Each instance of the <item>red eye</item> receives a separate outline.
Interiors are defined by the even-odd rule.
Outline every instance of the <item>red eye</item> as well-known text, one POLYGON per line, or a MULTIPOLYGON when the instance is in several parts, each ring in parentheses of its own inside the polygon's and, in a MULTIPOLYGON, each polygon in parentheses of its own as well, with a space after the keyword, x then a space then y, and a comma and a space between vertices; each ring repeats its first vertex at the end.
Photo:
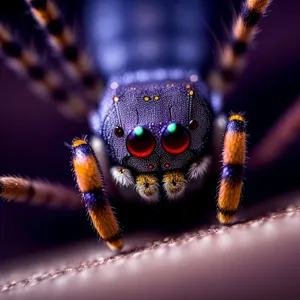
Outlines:
POLYGON ((164 131, 162 135, 162 145, 165 150, 166 151, 171 154, 179 154, 183 152, 189 147, 190 143, 190 136, 189 132, 186 128, 179 124, 173 123, 172 123, 168 125, 168 126, 164 131))
POLYGON ((153 151, 155 148, 156 143, 154 138, 150 131, 140 126, 137 126, 129 133, 127 137, 126 144, 127 148, 131 155, 142 158, 149 156, 153 151))

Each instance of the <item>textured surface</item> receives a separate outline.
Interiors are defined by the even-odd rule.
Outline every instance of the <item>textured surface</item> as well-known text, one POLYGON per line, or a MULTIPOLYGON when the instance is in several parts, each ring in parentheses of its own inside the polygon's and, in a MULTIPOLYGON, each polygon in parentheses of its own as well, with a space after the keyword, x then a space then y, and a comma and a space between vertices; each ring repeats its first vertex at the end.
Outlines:
POLYGON ((300 223, 300 203, 299 192, 283 198, 274 199, 267 204, 244 211, 242 216, 250 220, 228 227, 213 226, 177 237, 170 237, 146 244, 141 235, 128 238, 127 248, 124 252, 113 256, 105 249, 100 249, 93 243, 84 243, 41 257, 32 258, 28 261, 10 266, 0 276, 0 299, 81 299, 87 297, 97 300, 100 294, 102 299, 119 299, 120 295, 126 299, 199 299, 200 295, 206 299, 251 299, 255 298, 266 299, 295 299, 300 296, 298 280, 300 273, 300 263, 298 256, 300 249, 299 227, 300 223), (266 213, 271 207, 280 209, 278 213, 266 213), (266 215, 263 217, 255 217, 258 213, 266 215), (284 201, 287 207, 281 210, 284 201))
MULTIPOLYGON (((295 28, 299 26, 299 4, 293 0, 273 1, 269 14, 261 23, 261 31, 257 37, 254 48, 249 54, 246 68, 238 82, 237 87, 230 96, 226 105, 226 111, 246 111, 247 129, 249 136, 248 149, 250 150, 271 125, 296 98, 299 92, 300 72, 300 36, 295 28)), ((64 142, 70 143, 74 137, 89 133, 87 124, 74 124, 60 116, 52 105, 45 103, 31 94, 25 82, 21 80, 1 62, 0 71, 1 110, 0 127, 0 134, 2 141, 0 152, 1 174, 17 174, 34 178, 46 178, 52 181, 74 186, 70 164, 69 150, 64 147, 64 142)), ((77 241, 83 238, 94 237, 84 212, 72 214, 65 212, 21 206, 13 203, 0 203, 0 261, 18 258, 33 252, 37 253, 50 247, 77 241)), ((260 203, 267 197, 299 187, 299 175, 300 162, 299 158, 300 144, 294 143, 289 152, 270 168, 255 173, 247 168, 247 179, 245 183, 243 206, 255 202, 260 203)), ((24 0, 12 0, 0 3, 0 16, 21 40, 35 46, 43 58, 50 56, 44 45, 44 35, 37 30, 30 14, 25 12, 24 0)), ((64 13, 69 24, 75 24, 78 31, 83 30, 80 18, 82 11, 77 0, 71 1, 57 1, 64 13)), ((231 29, 224 15, 230 15, 230 3, 239 1, 226 1, 226 9, 213 13, 218 30, 212 30, 219 40, 221 29, 231 29)), ((136 220, 137 216, 133 214, 131 218, 139 229, 139 224, 136 220)), ((218 54, 211 44, 211 55, 218 54)), ((50 64, 56 69, 57 63, 51 59, 50 64)), ((210 201, 214 203, 215 189, 210 201)), ((129 211, 126 205, 121 213, 129 211)), ((210 29, 213 24, 208 24, 210 29)))

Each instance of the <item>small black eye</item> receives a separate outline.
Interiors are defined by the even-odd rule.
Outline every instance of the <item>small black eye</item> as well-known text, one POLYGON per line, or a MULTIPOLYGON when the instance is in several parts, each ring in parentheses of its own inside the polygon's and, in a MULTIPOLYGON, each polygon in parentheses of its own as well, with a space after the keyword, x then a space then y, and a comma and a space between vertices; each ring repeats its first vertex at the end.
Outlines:
POLYGON ((188 128, 191 129, 196 129, 199 125, 197 121, 198 120, 191 120, 189 123, 188 128))
POLYGON ((154 151, 156 143, 154 137, 151 133, 151 132, 144 128, 140 126, 137 126, 129 133, 127 137, 126 144, 128 150, 130 154, 134 156, 143 158, 148 156, 154 151))
POLYGON ((116 126, 114 130, 114 134, 118 137, 123 137, 124 135, 124 131, 122 127, 118 126, 116 126))
POLYGON ((165 150, 166 151, 171 154, 179 154, 183 152, 189 147, 190 143, 190 135, 187 129, 181 125, 176 123, 170 123, 164 131, 162 135, 162 145, 165 150))

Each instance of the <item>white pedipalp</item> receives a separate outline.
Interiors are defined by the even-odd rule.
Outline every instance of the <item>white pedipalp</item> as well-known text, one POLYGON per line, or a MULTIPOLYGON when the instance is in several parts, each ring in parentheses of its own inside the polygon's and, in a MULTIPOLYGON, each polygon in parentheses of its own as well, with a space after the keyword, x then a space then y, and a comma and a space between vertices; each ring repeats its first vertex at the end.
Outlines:
POLYGON ((188 173, 188 179, 189 181, 193 180, 200 179, 206 174, 212 162, 212 160, 211 156, 206 156, 193 163, 190 167, 188 173))
POLYGON ((129 169, 123 168, 119 166, 114 166, 116 167, 112 167, 110 171, 113 178, 115 182, 116 183, 121 186, 126 187, 133 186, 134 184, 134 179, 129 169))

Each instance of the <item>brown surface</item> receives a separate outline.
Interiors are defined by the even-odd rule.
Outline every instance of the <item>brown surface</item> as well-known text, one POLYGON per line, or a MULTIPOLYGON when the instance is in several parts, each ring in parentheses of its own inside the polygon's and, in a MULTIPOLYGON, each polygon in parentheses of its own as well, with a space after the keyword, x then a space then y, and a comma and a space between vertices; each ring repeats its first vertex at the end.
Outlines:
POLYGON ((211 299, 300 299, 300 262, 298 254, 300 250, 300 198, 299 192, 267 202, 262 206, 250 208, 240 214, 240 218, 250 218, 250 220, 228 227, 211 226, 179 237, 163 239, 144 245, 151 235, 139 235, 127 238, 127 246, 123 253, 111 256, 111 252, 93 241, 76 245, 42 257, 35 257, 24 263, 16 262, 0 275, 0 299, 87 299, 121 299, 211 299), (272 208, 281 212, 269 214, 265 213, 272 208), (263 213, 265 217, 252 217, 263 213))

